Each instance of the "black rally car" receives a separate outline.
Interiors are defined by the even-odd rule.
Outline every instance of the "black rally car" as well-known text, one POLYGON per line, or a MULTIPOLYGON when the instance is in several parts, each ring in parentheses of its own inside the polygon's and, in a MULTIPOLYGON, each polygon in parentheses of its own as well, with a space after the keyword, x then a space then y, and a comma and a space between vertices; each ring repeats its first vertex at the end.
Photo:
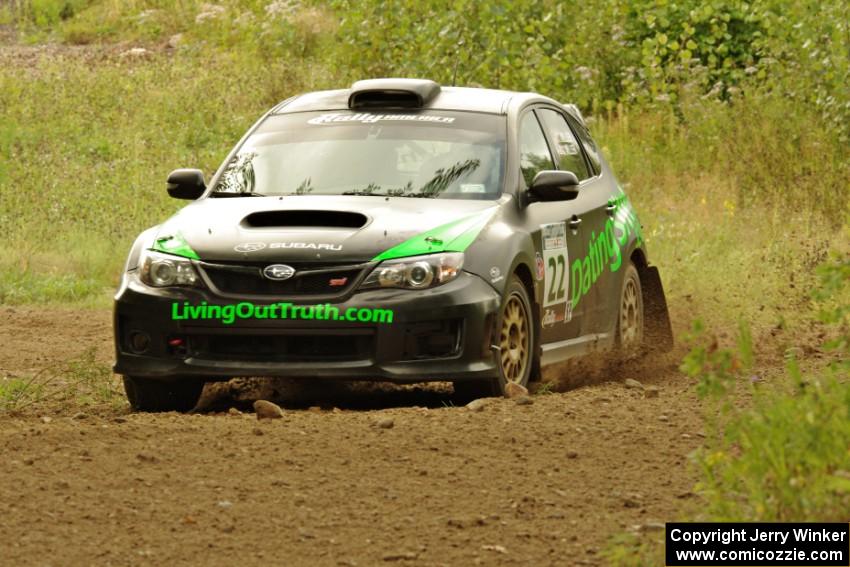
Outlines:
POLYGON ((669 345, 673 339, 658 270, 650 265, 636 213, 575 108, 537 94, 442 86, 429 80, 377 79, 356 82, 351 88, 305 94, 288 99, 268 111, 237 144, 207 186, 201 170, 177 169, 167 178, 170 196, 194 201, 165 222, 142 233, 133 244, 115 301, 116 372, 123 375, 130 404, 137 410, 186 410, 195 405, 204 382, 239 376, 331 377, 409 382, 451 380, 464 395, 500 395, 509 381, 525 385, 545 365, 596 351, 669 345))

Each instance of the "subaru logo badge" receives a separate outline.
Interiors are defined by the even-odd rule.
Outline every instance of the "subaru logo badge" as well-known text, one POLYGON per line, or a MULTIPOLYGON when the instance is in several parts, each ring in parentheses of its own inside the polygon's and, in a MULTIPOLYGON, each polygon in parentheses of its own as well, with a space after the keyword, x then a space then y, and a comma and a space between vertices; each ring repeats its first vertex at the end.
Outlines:
POLYGON ((266 248, 266 243, 262 242, 248 242, 246 243, 242 243, 235 246, 234 249, 237 252, 242 252, 244 253, 258 251, 266 248))
POLYGON ((280 281, 281 280, 286 280, 292 277, 295 273, 295 269, 288 265, 280 264, 274 264, 266 267, 262 272, 267 279, 280 281))

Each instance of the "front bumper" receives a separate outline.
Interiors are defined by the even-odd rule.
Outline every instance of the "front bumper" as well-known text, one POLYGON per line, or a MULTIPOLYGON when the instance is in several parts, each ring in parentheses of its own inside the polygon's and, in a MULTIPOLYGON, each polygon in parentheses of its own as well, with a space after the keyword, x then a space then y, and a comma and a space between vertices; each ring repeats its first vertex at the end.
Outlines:
MULTIPOLYGON (((205 289, 185 288, 152 288, 142 283, 135 272, 127 272, 115 299, 114 322, 116 354, 115 373, 167 380, 196 375, 212 381, 240 376, 329 377, 333 378, 386 380, 401 383, 489 378, 498 376, 497 362, 491 348, 493 330, 500 303, 498 293, 478 276, 464 272, 455 280, 433 289, 420 291, 387 289, 358 292, 338 303, 330 303, 343 312, 348 308, 393 310, 392 323, 361 323, 345 321, 278 319, 237 319, 229 325, 215 319, 176 320, 172 318, 172 304, 219 305, 238 303, 235 299, 223 300, 205 289)), ((290 302, 296 305, 319 303, 306 300, 290 302)), ((259 301, 252 299, 255 305, 271 304, 259 301)))

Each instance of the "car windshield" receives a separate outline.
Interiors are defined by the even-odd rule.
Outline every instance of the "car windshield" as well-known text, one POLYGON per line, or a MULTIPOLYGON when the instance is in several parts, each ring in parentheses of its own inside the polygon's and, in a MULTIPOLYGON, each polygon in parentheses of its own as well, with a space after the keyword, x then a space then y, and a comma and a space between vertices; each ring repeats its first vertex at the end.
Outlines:
POLYGON ((505 119, 501 116, 467 112, 409 110, 393 112, 371 110, 367 112, 344 111, 328 112, 308 112, 271 116, 247 139, 227 165, 210 195, 215 197, 261 195, 361 195, 423 198, 496 199, 501 193, 505 144, 505 119))

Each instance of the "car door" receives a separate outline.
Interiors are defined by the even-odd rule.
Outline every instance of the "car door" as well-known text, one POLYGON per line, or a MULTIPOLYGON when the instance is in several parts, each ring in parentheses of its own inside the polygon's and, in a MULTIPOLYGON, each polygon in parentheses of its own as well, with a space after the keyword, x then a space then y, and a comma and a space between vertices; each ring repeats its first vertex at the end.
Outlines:
POLYGON ((569 222, 575 232, 580 233, 583 247, 570 257, 570 300, 574 310, 578 309, 582 314, 581 334, 598 333, 605 331, 610 320, 608 291, 605 287, 608 258, 608 243, 606 234, 607 210, 609 196, 597 171, 592 166, 584 152, 577 136, 567 121, 568 117, 564 111, 549 106, 536 110, 557 159, 557 168, 574 172, 580 181, 578 197, 569 204, 574 213, 569 222))
POLYGON ((626 259, 621 259, 619 253, 613 253, 618 235, 614 225, 615 218, 624 213, 624 196, 612 175, 603 176, 598 148, 584 125, 567 113, 566 118, 572 130, 578 138, 587 161, 591 177, 587 181, 587 192, 594 208, 592 218, 593 230, 596 236, 591 233, 591 238, 595 244, 597 256, 602 260, 603 265, 593 286, 596 292, 594 303, 593 328, 598 332, 613 331, 618 314, 623 270, 621 268, 626 259))
MULTIPOLYGON (((574 201, 533 202, 523 210, 535 240, 538 277, 543 276, 543 292, 540 316, 542 324, 541 343, 549 343, 578 337, 582 332, 583 312, 571 308, 569 282, 570 259, 584 248, 583 233, 572 225, 575 210, 574 201)), ((521 177, 526 189, 539 171, 555 169, 551 149, 538 119, 533 109, 529 109, 520 117, 519 142, 521 177)))

